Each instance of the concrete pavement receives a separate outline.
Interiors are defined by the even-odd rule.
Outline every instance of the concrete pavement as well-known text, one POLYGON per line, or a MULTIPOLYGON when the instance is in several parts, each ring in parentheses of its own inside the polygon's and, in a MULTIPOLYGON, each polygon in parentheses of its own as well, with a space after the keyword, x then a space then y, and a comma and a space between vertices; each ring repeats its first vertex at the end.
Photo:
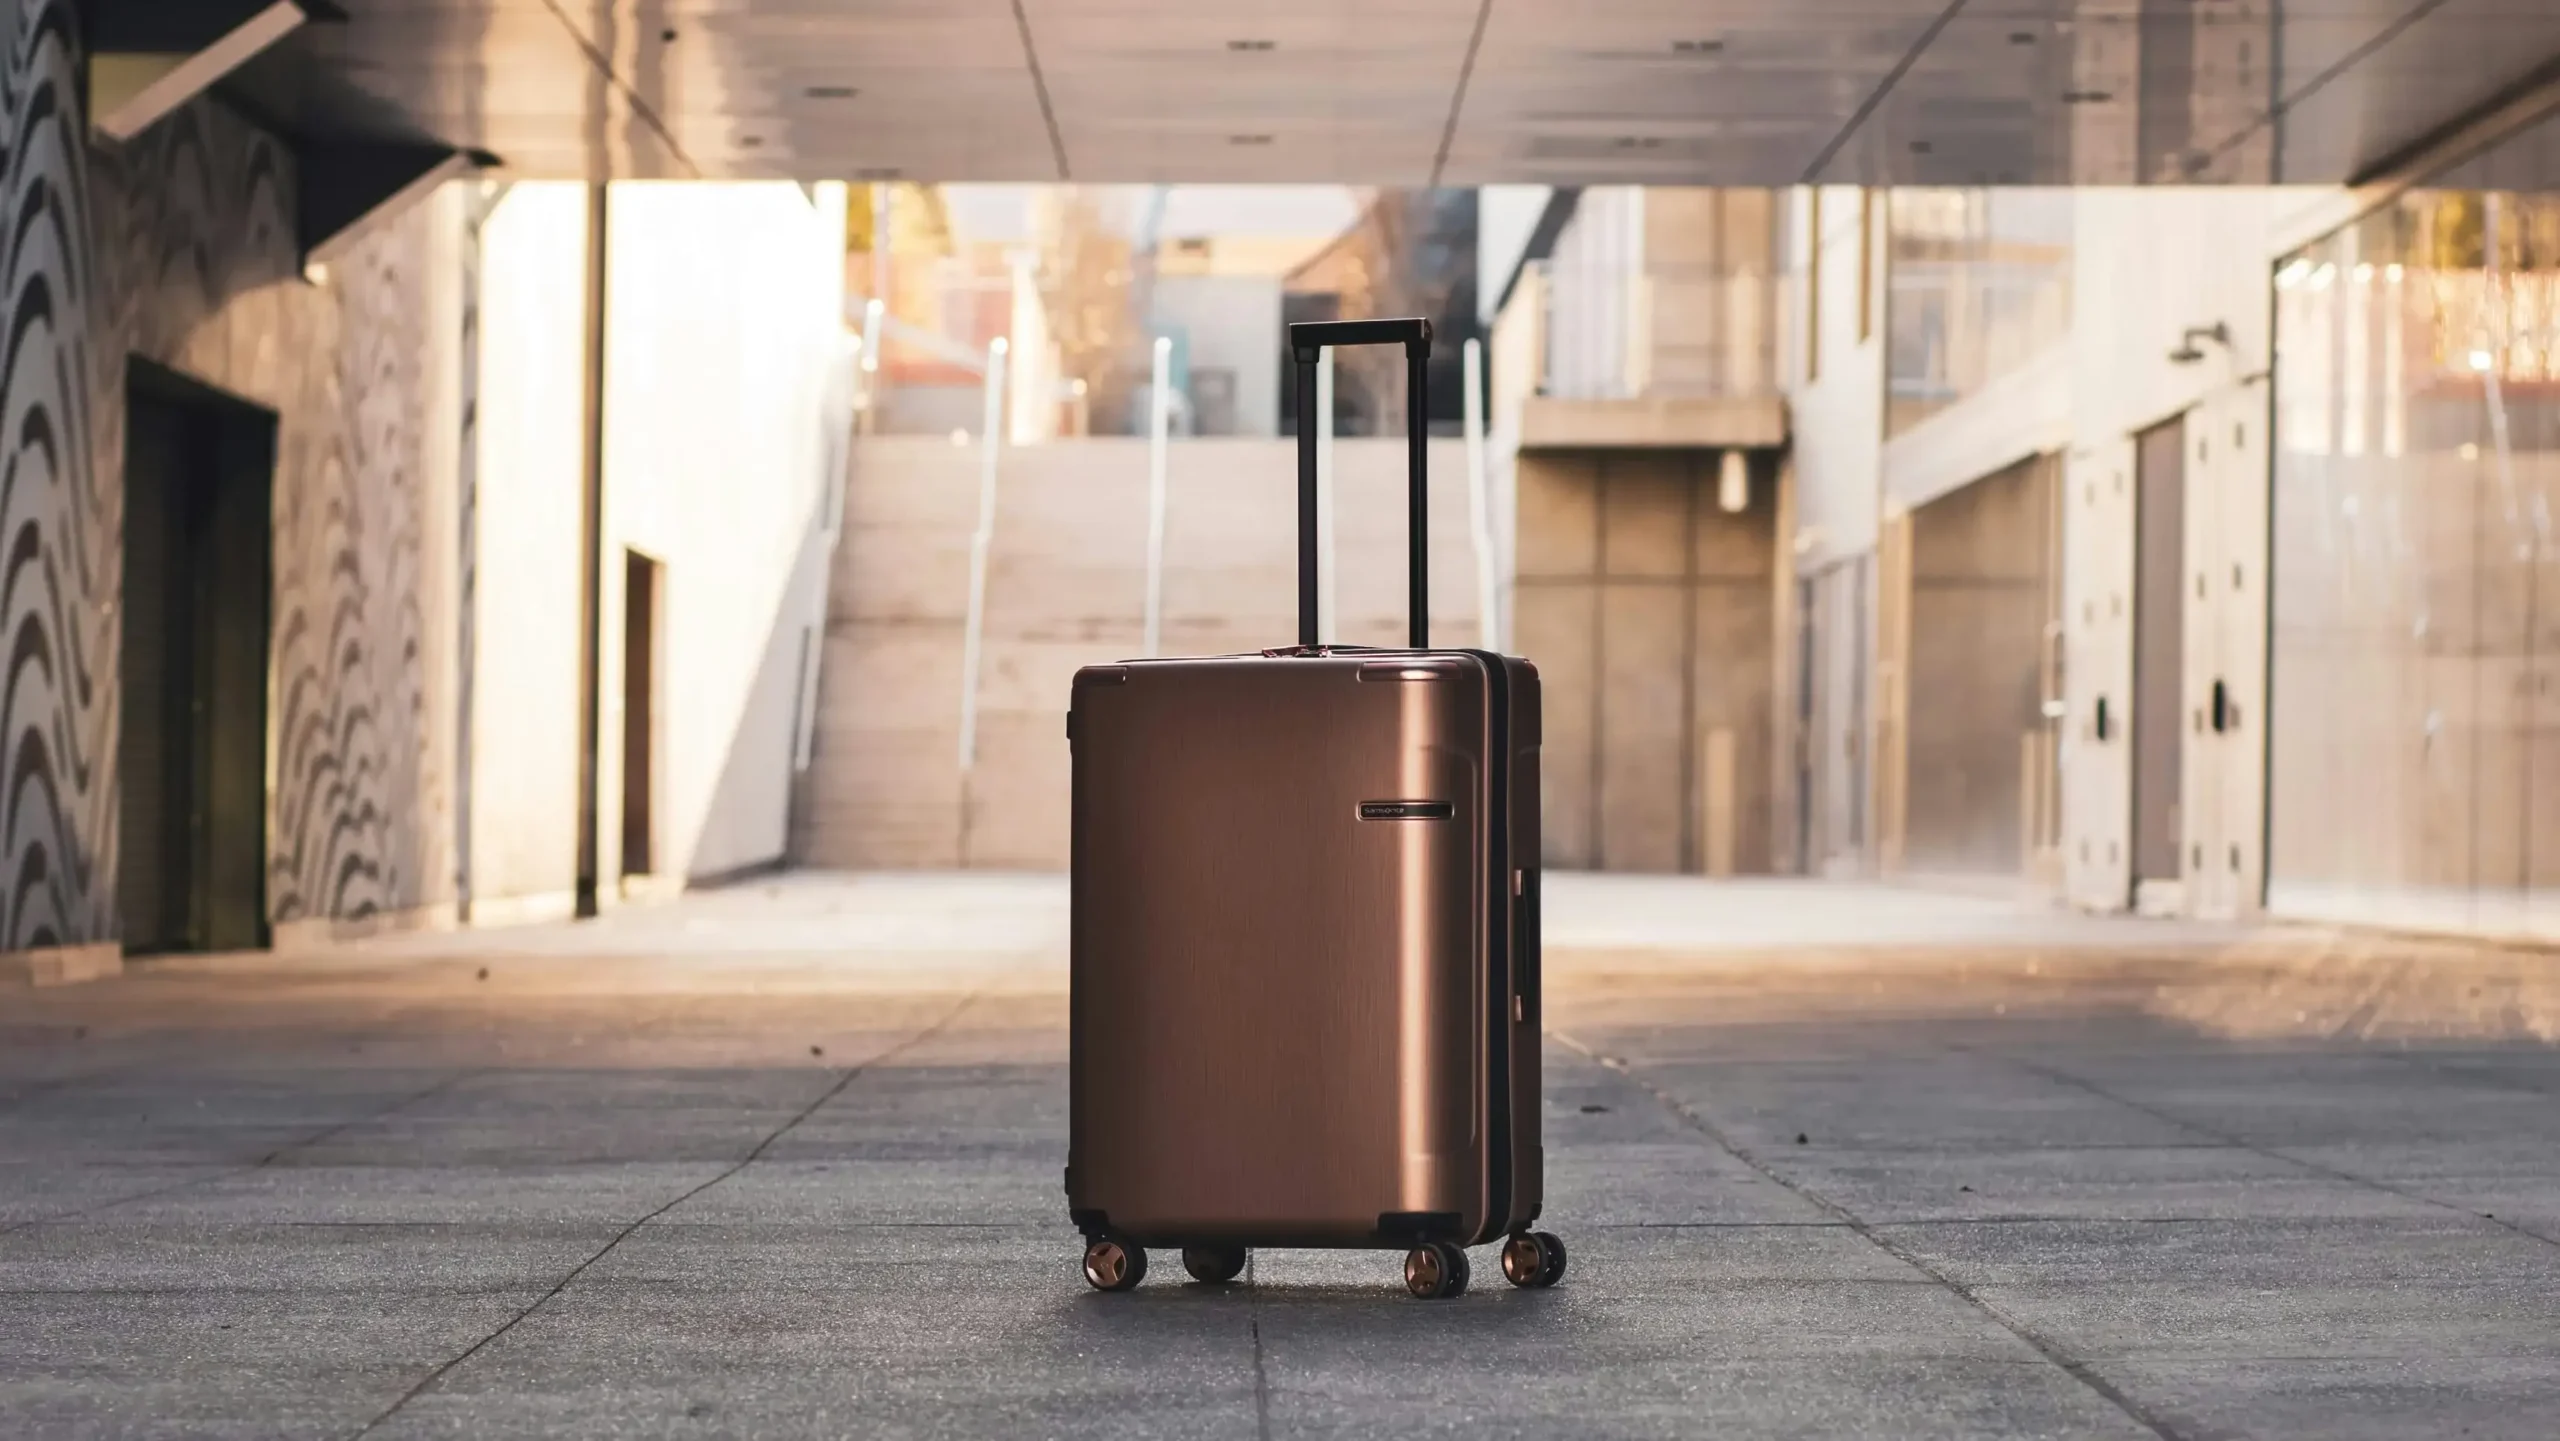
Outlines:
POLYGON ((1479 1288, 1454 1304, 1410 1301, 1387 1254, 1270 1253, 1231 1291, 1184 1285, 1171 1257, 1131 1296, 1087 1292, 1057 1186, 1065 1133, 1062 888, 1041 877, 791 878, 571 927, 386 939, 323 956, 147 963, 113 983, 0 996, 0 1424, 8 1436, 2235 1436, 2551 1436, 2560 1410, 2560 962, 2551 956, 2374 938, 2085 922, 1973 898, 1843 887, 1557 878, 1552 887, 1548 1220, 1573 1246, 1573 1273, 1555 1292, 1513 1293, 1478 1256, 1479 1288))

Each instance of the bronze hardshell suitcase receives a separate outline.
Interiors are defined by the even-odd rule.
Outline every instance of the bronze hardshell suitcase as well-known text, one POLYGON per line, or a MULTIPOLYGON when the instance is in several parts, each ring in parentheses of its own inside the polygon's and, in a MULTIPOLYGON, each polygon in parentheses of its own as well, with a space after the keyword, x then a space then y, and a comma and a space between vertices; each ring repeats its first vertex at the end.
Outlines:
POLYGON ((1553 1285, 1565 1268, 1562 1242, 1529 1229, 1540 1213, 1538 675, 1528 662, 1483 651, 1429 648, 1426 619, 1424 367, 1431 341, 1427 321, 1398 320, 1290 325, 1299 396, 1311 398, 1317 353, 1326 345, 1403 344, 1408 362, 1411 650, 1326 647, 1316 634, 1314 407, 1299 405, 1300 644, 1253 656, 1133 661, 1079 671, 1067 724, 1073 759, 1069 1212, 1087 1240, 1087 1282, 1113 1292, 1143 1279, 1148 1248, 1178 1248, 1195 1279, 1234 1280, 1252 1247, 1405 1248, 1407 1288, 1428 1298, 1465 1290, 1468 1247, 1502 1240, 1504 1274, 1517 1285, 1553 1285))

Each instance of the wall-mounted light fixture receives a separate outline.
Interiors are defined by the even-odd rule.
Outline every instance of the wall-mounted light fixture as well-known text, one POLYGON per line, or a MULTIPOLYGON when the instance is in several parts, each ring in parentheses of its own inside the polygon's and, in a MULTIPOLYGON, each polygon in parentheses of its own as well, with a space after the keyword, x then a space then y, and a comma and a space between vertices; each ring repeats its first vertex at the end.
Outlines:
POLYGON ((1729 514, 1738 514, 1748 509, 1750 501, 1748 461, 1741 449, 1726 449, 1721 456, 1717 497, 1720 510, 1729 514))
POLYGON ((2180 345, 2169 353, 2167 358, 2174 364, 2187 365, 2203 360, 2206 353, 2199 342, 2209 341, 2228 349, 2233 344, 2227 323, 2216 322, 2210 326, 2190 327, 2185 330, 2180 345))

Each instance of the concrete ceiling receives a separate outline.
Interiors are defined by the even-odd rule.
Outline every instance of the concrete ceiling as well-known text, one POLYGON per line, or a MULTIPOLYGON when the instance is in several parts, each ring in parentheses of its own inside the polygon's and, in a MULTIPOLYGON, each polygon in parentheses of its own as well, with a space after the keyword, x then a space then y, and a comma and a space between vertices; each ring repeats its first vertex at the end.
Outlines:
POLYGON ((2560 54, 2560 2, 2525 0, 1307 0, 493 0, 336 0, 342 15, 305 26, 228 82, 240 102, 309 138, 428 140, 492 153, 512 175, 1128 182, 1323 182, 1404 186, 1527 183, 2323 183, 2359 178, 2460 117, 2536 80, 2560 54))

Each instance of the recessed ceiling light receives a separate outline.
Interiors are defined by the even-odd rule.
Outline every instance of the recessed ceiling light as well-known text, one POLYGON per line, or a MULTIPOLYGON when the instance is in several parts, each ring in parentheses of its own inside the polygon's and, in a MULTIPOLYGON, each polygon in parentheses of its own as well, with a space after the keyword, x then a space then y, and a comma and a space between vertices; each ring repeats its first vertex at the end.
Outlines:
POLYGON ((840 85, 814 85, 806 88, 803 94, 809 99, 852 99, 858 92, 855 87, 840 85))
POLYGON ((2063 99, 2067 104, 2095 104, 2112 102, 2112 93, 2104 90, 2073 90, 2065 92, 2063 99))
POLYGON ((1237 146, 1266 146, 1271 144, 1273 137, 1268 134, 1237 134, 1229 137, 1229 144, 1237 146))
POLYGON ((2013 45, 2023 46, 2034 44, 2037 38, 2031 31, 2015 31, 2008 34, 2008 42, 2013 45))
POLYGON ((1680 39, 1672 42, 1671 48, 1675 53, 1686 54, 1709 54, 1721 52, 1724 42, 1720 39, 1680 39))
POLYGON ((1240 38, 1227 41, 1227 48, 1231 51, 1253 53, 1268 52, 1276 49, 1276 42, 1266 38, 1240 38))

